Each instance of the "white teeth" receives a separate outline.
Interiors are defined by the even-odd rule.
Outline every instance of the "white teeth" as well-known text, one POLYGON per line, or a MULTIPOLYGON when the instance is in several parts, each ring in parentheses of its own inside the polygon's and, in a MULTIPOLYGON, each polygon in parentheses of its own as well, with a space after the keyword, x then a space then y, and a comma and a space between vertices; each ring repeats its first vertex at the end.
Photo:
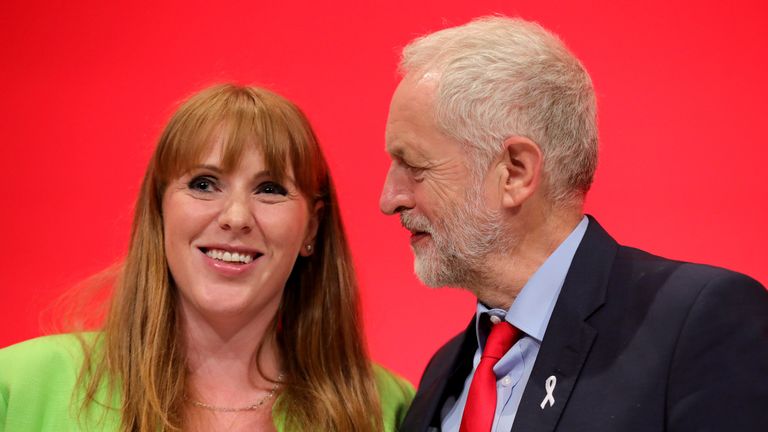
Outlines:
POLYGON ((206 250, 206 255, 214 259, 227 262, 234 262, 247 264, 253 261, 254 256, 249 254, 212 249, 206 250))

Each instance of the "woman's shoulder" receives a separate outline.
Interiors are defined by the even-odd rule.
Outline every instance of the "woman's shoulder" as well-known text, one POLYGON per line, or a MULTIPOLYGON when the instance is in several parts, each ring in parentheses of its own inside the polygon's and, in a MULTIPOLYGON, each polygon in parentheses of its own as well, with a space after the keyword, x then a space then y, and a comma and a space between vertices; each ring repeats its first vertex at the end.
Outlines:
POLYGON ((373 366, 373 370, 380 396, 397 399, 398 398, 408 399, 410 401, 413 397, 415 390, 413 386, 409 381, 393 372, 378 364, 374 363, 373 366))
POLYGON ((19 380, 30 373, 36 376, 68 375, 77 374, 82 364, 86 347, 91 347, 98 338, 98 333, 71 333, 39 337, 15 344, 0 350, 0 380, 5 381, 10 379, 19 380))
POLYGON ((44 386, 48 388, 55 386, 65 386, 74 384, 83 362, 85 348, 92 345, 97 339, 97 333, 71 333, 39 337, 25 341, 0 349, 0 392, 7 394, 11 390, 19 391, 35 386, 44 386))
MULTIPOLYGON (((33 363, 44 362, 58 362, 63 361, 68 362, 77 361, 81 361, 83 357, 83 344, 90 345, 97 339, 100 333, 90 332, 82 333, 70 333, 44 336, 31 339, 0 349, 0 362, 6 362, 28 360, 33 363)), ((20 367, 27 366, 32 366, 25 362, 17 365, 20 367)), ((8 366, 15 366, 9 363, 8 366)))
POLYGON ((377 364, 373 364, 373 370, 380 398, 385 431, 395 431, 402 421, 415 394, 415 390, 413 386, 410 382, 396 374, 377 364))
POLYGON ((0 349, 0 430, 4 426, 9 430, 71 430, 72 420, 70 405, 83 362, 85 349, 91 348, 98 339, 98 333, 81 333, 39 337, 0 349))

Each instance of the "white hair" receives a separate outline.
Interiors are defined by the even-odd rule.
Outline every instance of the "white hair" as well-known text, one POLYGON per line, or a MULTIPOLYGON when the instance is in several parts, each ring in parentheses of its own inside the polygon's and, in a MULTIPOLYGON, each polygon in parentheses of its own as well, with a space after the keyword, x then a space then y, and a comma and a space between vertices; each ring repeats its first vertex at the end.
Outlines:
POLYGON ((597 164, 597 133, 595 96, 590 77, 580 62, 557 37, 537 24, 520 19, 495 16, 478 18, 464 25, 446 29, 418 38, 404 48, 400 68, 402 75, 413 72, 438 74, 438 85, 435 106, 436 121, 445 134, 473 148, 474 159, 469 165, 476 177, 486 172, 492 160, 498 155, 504 140, 512 136, 525 136, 538 144, 544 156, 544 180, 548 187, 550 200, 557 205, 582 201, 591 184, 597 164))

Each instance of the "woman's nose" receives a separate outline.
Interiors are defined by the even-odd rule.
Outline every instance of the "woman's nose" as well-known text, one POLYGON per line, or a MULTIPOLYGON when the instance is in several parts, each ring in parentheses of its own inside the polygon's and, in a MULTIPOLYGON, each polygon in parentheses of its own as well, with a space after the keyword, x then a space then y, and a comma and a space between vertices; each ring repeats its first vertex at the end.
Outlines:
POLYGON ((254 216, 251 211, 247 197, 232 196, 227 200, 219 215, 218 222, 222 230, 250 232, 253 227, 254 221, 254 216))

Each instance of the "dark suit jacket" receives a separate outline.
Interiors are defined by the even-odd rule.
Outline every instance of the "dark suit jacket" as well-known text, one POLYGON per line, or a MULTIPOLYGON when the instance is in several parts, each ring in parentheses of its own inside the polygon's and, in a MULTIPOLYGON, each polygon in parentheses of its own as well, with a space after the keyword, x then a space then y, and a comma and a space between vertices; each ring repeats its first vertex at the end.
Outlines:
MULTIPOLYGON (((713 267, 663 259, 639 250, 618 245, 591 217, 588 229, 575 255, 553 312, 512 428, 513 432, 690 431, 768 431, 768 293, 758 282, 744 275, 713 267), (555 375, 554 405, 542 409, 540 405, 546 396, 545 381, 555 375)), ((433 356, 424 373, 417 394, 400 430, 405 432, 439 430, 441 408, 446 398, 457 397, 472 366, 472 358, 477 346, 473 321, 466 331, 450 340, 433 356)))

